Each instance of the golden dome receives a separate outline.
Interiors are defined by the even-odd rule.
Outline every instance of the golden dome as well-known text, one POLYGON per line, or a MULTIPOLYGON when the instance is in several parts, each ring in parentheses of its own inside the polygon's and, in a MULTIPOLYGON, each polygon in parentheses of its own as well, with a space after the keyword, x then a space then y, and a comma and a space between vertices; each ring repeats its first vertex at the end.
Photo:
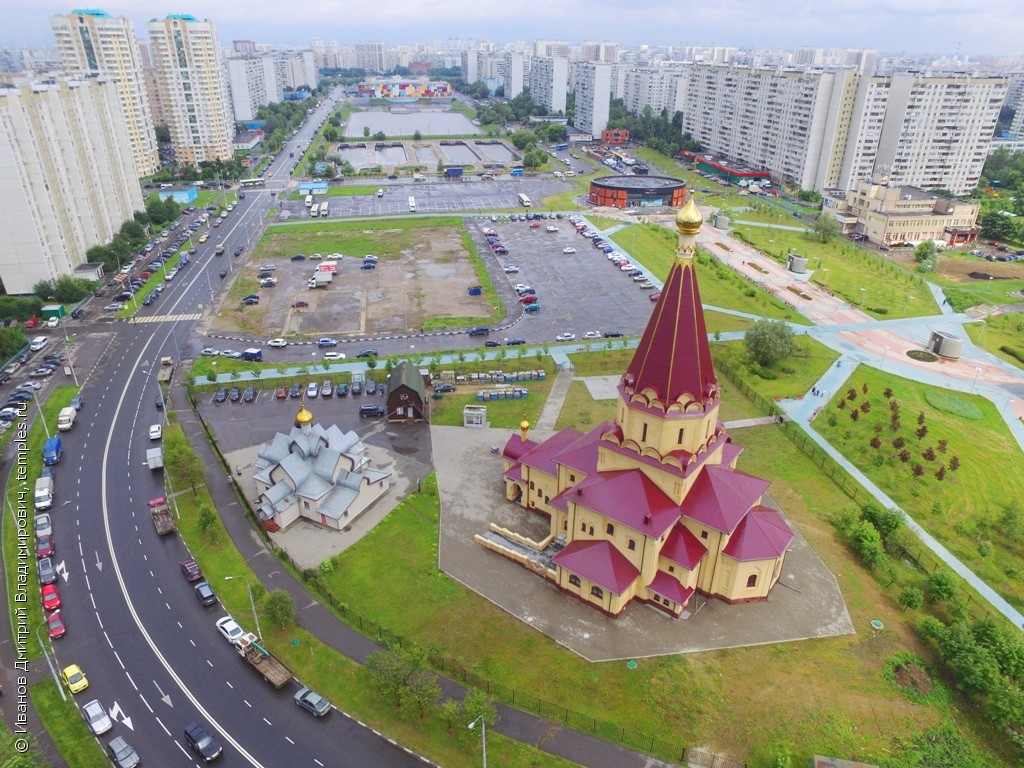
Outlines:
POLYGON ((310 424, 313 420, 313 415, 303 404, 297 414, 295 420, 297 425, 305 425, 310 424))
POLYGON ((697 234, 703 222, 702 216, 691 194, 687 202, 677 213, 675 219, 676 227, 681 234, 697 234))
POLYGON ((520 429, 523 430, 528 430, 531 426, 529 421, 525 419, 520 423, 520 429))

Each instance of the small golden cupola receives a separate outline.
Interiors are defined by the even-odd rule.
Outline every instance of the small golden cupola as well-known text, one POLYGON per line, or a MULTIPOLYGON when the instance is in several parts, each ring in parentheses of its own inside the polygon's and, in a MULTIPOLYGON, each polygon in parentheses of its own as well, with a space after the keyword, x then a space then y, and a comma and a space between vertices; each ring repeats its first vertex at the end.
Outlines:
POLYGON ((520 423, 521 440, 524 442, 528 439, 528 433, 531 426, 530 422, 525 418, 520 423))
POLYGON ((314 418, 312 413, 305 407, 304 398, 300 405, 300 408, 295 417, 295 423, 297 427, 304 430, 308 429, 314 418))
POLYGON ((693 235, 698 233, 703 223, 703 218, 691 194, 686 204, 680 208, 675 217, 675 221, 677 229, 681 234, 689 234, 693 235))

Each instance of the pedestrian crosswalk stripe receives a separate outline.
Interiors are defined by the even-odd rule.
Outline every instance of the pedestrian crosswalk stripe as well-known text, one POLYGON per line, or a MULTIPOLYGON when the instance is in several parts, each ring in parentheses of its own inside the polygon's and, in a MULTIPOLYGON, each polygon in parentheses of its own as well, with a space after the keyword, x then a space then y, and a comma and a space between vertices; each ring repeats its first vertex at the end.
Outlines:
POLYGON ((193 321, 201 318, 201 313, 184 313, 177 314, 154 316, 143 316, 145 317, 135 316, 131 322, 140 323, 174 322, 181 321, 193 321))

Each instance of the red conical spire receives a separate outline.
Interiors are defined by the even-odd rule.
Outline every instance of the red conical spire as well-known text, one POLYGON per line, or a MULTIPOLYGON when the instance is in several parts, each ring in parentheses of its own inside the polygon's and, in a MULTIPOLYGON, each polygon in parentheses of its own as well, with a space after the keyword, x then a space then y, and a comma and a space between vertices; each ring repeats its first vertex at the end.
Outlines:
POLYGON ((680 234, 680 244, 677 257, 633 358, 619 385, 629 403, 639 396, 642 403, 667 411, 688 411, 695 403, 703 410, 717 402, 719 395, 716 375, 713 366, 695 271, 693 241, 700 224, 699 212, 691 199, 675 218, 680 234))

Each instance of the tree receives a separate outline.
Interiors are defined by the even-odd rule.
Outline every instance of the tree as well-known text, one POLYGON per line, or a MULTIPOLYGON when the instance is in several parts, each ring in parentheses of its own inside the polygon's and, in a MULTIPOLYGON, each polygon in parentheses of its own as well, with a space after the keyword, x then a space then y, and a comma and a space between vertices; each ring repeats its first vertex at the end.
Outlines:
POLYGON ((902 589, 898 598, 899 603, 903 608, 905 612, 908 609, 915 609, 920 608, 923 603, 924 598, 922 590, 914 586, 907 586, 902 589))
POLYGON ((744 343, 748 353, 755 362, 763 366, 769 366, 778 361, 783 360, 791 356, 795 348, 795 343, 793 333, 789 325, 781 321, 760 320, 744 334, 744 343))
POLYGON ((871 501, 862 507, 862 517, 873 525, 879 532, 884 541, 888 541, 904 524, 904 514, 898 509, 885 508, 871 501))
POLYGON ((404 704, 412 704, 418 707, 422 716, 430 705, 436 702, 440 694, 440 688, 435 674, 429 669, 426 651, 413 647, 390 647, 383 650, 373 652, 367 657, 364 669, 374 681, 378 690, 400 707, 404 704))
POLYGON ((812 225, 812 230, 822 243, 827 243, 839 235, 840 231, 840 227, 838 221, 830 214, 823 212, 815 219, 812 225))
POLYGON ((872 523, 866 520, 856 522, 851 532, 851 539, 854 549, 868 567, 875 568, 885 560, 885 552, 879 532, 872 523))
POLYGON ((531 131, 525 130, 516 130, 508 138, 517 149, 522 150, 537 143, 537 135, 531 131))
POLYGON ((267 594, 262 601, 262 606, 271 625, 278 628, 284 628, 294 624, 294 602, 290 594, 282 589, 275 589, 267 594))
POLYGON ((927 600, 931 603, 945 602, 951 600, 955 595, 956 587, 956 583, 952 575, 943 571, 937 571, 927 578, 924 592, 927 600))
POLYGON ((918 262, 920 271, 925 272, 929 272, 935 269, 938 259, 938 251, 934 242, 930 240, 926 240, 918 245, 914 251, 914 259, 918 262))

